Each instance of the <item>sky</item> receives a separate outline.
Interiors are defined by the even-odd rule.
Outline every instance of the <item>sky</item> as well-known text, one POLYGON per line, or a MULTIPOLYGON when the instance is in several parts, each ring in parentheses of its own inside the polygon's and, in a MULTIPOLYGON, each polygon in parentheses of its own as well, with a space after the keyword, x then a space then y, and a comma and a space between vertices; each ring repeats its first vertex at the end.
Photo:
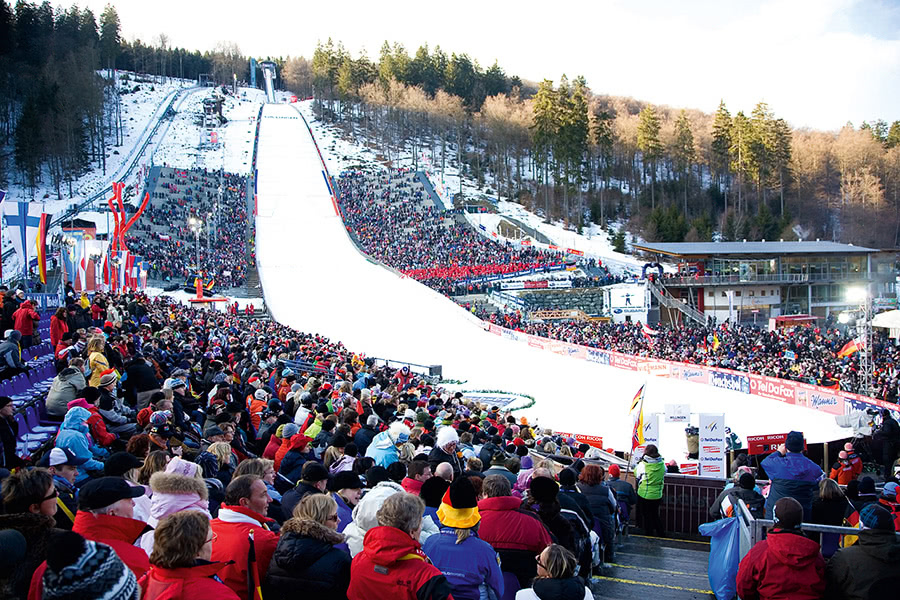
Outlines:
MULTIPOLYGON (((733 114, 742 109, 749 113, 758 101, 766 101, 778 117, 786 118, 793 126, 835 130, 849 121, 900 120, 900 0, 677 0, 518 1, 458 0, 451 2, 372 1, 308 2, 225 0, 111 0, 119 13, 125 38, 151 42, 163 32, 173 45, 200 50, 212 49, 218 41, 236 41, 243 52, 254 57, 311 55, 318 40, 340 40, 355 57, 363 48, 375 60, 384 39, 403 43, 411 56, 421 44, 440 45, 445 52, 467 53, 485 67, 497 60, 506 73, 534 81, 584 75, 594 93, 628 96, 654 103, 713 112, 722 99, 733 114)), ((99 15, 108 0, 79 0, 99 15)))

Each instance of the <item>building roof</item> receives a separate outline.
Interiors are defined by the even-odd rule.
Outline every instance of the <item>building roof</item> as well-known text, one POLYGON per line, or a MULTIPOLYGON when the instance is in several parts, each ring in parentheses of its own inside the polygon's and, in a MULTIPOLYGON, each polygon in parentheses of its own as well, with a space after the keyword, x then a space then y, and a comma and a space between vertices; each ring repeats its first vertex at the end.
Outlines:
POLYGON ((827 241, 799 241, 787 242, 749 241, 745 242, 683 242, 634 244, 633 249, 656 254, 660 254, 678 257, 699 256, 732 255, 843 254, 861 254, 878 252, 878 250, 864 247, 827 241))

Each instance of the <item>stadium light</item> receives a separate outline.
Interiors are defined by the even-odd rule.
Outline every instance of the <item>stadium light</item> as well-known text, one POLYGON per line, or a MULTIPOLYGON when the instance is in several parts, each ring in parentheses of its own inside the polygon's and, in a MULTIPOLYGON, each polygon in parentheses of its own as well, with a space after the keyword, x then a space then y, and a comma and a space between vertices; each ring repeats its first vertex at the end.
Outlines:
POLYGON ((846 300, 851 303, 860 304, 864 303, 867 299, 868 293, 867 289, 864 287, 851 287, 846 290, 846 300))
POLYGON ((845 311, 841 312, 838 316, 838 322, 842 324, 846 324, 850 322, 851 320, 851 315, 849 312, 845 311))

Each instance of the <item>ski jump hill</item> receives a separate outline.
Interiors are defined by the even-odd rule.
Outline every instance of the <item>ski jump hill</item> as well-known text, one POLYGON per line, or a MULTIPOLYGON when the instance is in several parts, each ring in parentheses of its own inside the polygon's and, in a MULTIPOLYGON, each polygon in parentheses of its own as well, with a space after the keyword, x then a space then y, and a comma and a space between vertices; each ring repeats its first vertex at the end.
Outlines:
MULTIPOLYGON (((578 434, 602 436, 605 446, 620 449, 630 448, 633 421, 628 411, 636 391, 646 382, 645 413, 663 413, 665 403, 690 404, 691 413, 725 414, 725 423, 740 436, 783 433, 792 429, 803 430, 809 442, 821 442, 850 436, 850 430, 837 427, 833 416, 815 410, 701 384, 651 376, 560 355, 488 333, 479 320, 444 296, 361 254, 348 235, 340 217, 320 152, 309 128, 295 104, 266 104, 262 110, 257 153, 257 245, 258 267, 265 298, 274 320, 302 331, 318 333, 343 342, 349 349, 375 356, 421 364, 442 364, 444 377, 466 381, 461 390, 493 390, 532 395, 537 402, 521 414, 555 430, 578 434)), ((664 423, 660 417, 660 450, 664 457, 682 459, 685 452, 684 423, 664 423)))

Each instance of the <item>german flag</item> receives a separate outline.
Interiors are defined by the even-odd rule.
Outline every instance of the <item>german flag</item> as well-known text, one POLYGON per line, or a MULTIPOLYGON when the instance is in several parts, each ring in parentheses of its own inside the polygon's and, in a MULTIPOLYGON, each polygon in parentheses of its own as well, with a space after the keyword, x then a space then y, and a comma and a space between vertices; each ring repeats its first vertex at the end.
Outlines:
POLYGON ((857 339, 853 339, 846 343, 840 350, 837 354, 837 358, 844 358, 850 356, 854 353, 859 351, 861 345, 857 343, 857 339))
POLYGON ((36 239, 37 257, 40 279, 41 283, 46 285, 47 281, 46 256, 46 248, 47 236, 50 226, 51 215, 47 213, 42 213, 40 219, 38 229, 38 234, 36 239))
POLYGON ((712 346, 714 351, 717 351, 720 345, 720 342, 716 334, 714 332, 713 337, 712 346))

